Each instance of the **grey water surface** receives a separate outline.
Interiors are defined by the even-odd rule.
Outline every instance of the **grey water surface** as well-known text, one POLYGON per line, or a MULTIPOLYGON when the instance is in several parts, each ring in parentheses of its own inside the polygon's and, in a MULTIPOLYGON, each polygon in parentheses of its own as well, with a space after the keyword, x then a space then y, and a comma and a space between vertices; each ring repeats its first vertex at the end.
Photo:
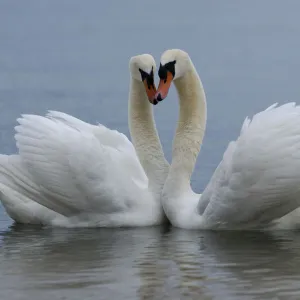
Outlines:
MULTIPOLYGON (((273 103, 300 102, 300 4, 297 0, 211 1, 126 1, 32 0, 22 1, 0 0, 0 153, 14 154, 16 150, 13 136, 17 118, 23 113, 45 114, 47 110, 60 110, 92 123, 98 122, 127 134, 127 105, 129 77, 128 60, 133 55, 149 52, 159 61, 160 53, 169 48, 180 48, 189 52, 204 83, 208 105, 208 121, 205 139, 192 180, 194 191, 201 192, 207 183, 229 142, 237 137, 244 118, 266 108, 273 103)), ((208 232, 179 230, 171 227, 162 228, 122 229, 66 229, 17 226, 0 208, 0 299, 18 300, 25 299, 217 299, 300 299, 300 232, 283 232, 270 234, 246 232, 208 232)), ((156 121, 167 158, 171 159, 171 146, 178 110, 175 92, 173 88, 167 99, 155 108, 156 121)))

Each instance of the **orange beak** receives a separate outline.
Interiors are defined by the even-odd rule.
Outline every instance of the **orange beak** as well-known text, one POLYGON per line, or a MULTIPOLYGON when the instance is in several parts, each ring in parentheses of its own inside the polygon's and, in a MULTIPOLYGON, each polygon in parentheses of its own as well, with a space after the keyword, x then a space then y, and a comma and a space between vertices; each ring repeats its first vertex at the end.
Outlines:
POLYGON ((156 93, 155 97, 157 101, 161 101, 165 99, 167 97, 168 93, 169 90, 173 79, 173 76, 171 72, 169 71, 167 71, 167 75, 166 79, 161 79, 156 93))
POLYGON ((155 83, 151 84, 152 85, 148 84, 147 79, 143 80, 143 81, 146 93, 148 97, 149 102, 153 104, 157 104, 157 102, 155 98, 156 92, 156 88, 155 83))

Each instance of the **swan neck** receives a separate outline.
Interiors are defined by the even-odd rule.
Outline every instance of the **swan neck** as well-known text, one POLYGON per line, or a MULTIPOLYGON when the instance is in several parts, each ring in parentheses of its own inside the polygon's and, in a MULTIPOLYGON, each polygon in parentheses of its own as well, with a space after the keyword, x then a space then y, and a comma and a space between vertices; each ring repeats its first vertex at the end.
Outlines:
POLYGON ((159 194, 158 197, 160 200, 160 194, 164 184, 169 169, 169 165, 165 158, 154 120, 153 113, 153 106, 149 101, 147 97, 143 83, 131 77, 129 100, 129 118, 128 116, 129 124, 129 128, 132 141, 141 164, 149 180, 149 187, 154 189, 159 194))
POLYGON ((206 99, 202 83, 192 62, 190 61, 190 66, 185 75, 175 80, 174 83, 178 93, 180 110, 176 133, 173 143, 173 151, 171 169, 168 177, 174 188, 174 184, 179 187, 183 185, 185 189, 189 187, 190 189, 190 179, 193 172, 203 139, 206 126, 206 117, 207 113, 206 108, 206 99))

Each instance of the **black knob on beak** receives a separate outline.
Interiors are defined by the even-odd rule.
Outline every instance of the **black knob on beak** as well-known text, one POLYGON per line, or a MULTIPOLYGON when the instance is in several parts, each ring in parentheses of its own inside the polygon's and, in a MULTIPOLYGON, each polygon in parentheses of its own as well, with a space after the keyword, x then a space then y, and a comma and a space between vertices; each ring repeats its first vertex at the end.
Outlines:
POLYGON ((159 93, 156 98, 157 101, 159 102, 163 100, 160 93, 159 93))

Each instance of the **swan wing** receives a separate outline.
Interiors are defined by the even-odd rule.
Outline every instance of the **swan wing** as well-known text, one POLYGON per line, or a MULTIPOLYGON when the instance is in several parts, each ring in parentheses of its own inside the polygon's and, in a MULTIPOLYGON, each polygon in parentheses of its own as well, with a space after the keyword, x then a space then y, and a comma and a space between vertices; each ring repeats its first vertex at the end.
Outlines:
POLYGON ((108 128, 101 124, 95 125, 90 124, 83 121, 77 118, 62 112, 56 111, 48 111, 46 116, 52 120, 59 121, 73 128, 78 130, 90 132, 95 135, 103 145, 110 146, 123 151, 127 151, 130 153, 134 153, 135 151, 134 147, 125 135, 121 133, 116 130, 112 130, 108 128))
POLYGON ((65 113, 56 111, 48 111, 47 117, 55 121, 61 122, 73 128, 81 131, 88 132, 93 135, 98 139, 101 144, 107 146, 112 147, 126 154, 126 158, 125 163, 128 161, 133 161, 134 163, 130 165, 131 171, 134 175, 133 177, 137 183, 141 184, 145 183, 148 184, 148 179, 145 173, 143 168, 140 163, 133 145, 125 135, 121 133, 116 130, 112 130, 108 128, 101 124, 95 125, 90 124, 83 121, 79 119, 65 113), (127 156, 131 158, 128 160, 127 156))
MULTIPOLYGON (((84 122, 80 123, 73 119, 63 121, 50 117, 45 117, 33 115, 23 115, 18 121, 15 138, 21 159, 43 196, 35 201, 65 216, 70 216, 82 213, 102 213, 106 214, 124 211, 133 205, 132 201, 139 189, 147 187, 147 180, 146 176, 139 178, 141 167, 134 151, 123 150, 101 142, 101 137, 94 134, 93 129, 88 129, 84 122)), ((114 138, 117 139, 121 135, 114 132, 114 138)), ((110 135, 111 131, 106 129, 106 134, 110 135)))
POLYGON ((21 157, 18 155, 0 155, 0 185, 1 201, 10 217, 17 222, 27 224, 48 224, 57 218, 64 218, 62 216, 44 206, 40 205, 36 200, 44 196, 39 192, 39 188, 33 181, 31 176, 22 163, 21 157))
POLYGON ((221 162, 215 171, 208 185, 201 196, 198 206, 199 213, 204 216, 206 221, 217 226, 245 226, 253 227, 268 223, 273 220, 281 217, 300 206, 300 107, 291 102, 281 106, 273 105, 267 109, 255 115, 252 119, 246 118, 242 127, 240 135, 236 141, 230 143, 221 162))

